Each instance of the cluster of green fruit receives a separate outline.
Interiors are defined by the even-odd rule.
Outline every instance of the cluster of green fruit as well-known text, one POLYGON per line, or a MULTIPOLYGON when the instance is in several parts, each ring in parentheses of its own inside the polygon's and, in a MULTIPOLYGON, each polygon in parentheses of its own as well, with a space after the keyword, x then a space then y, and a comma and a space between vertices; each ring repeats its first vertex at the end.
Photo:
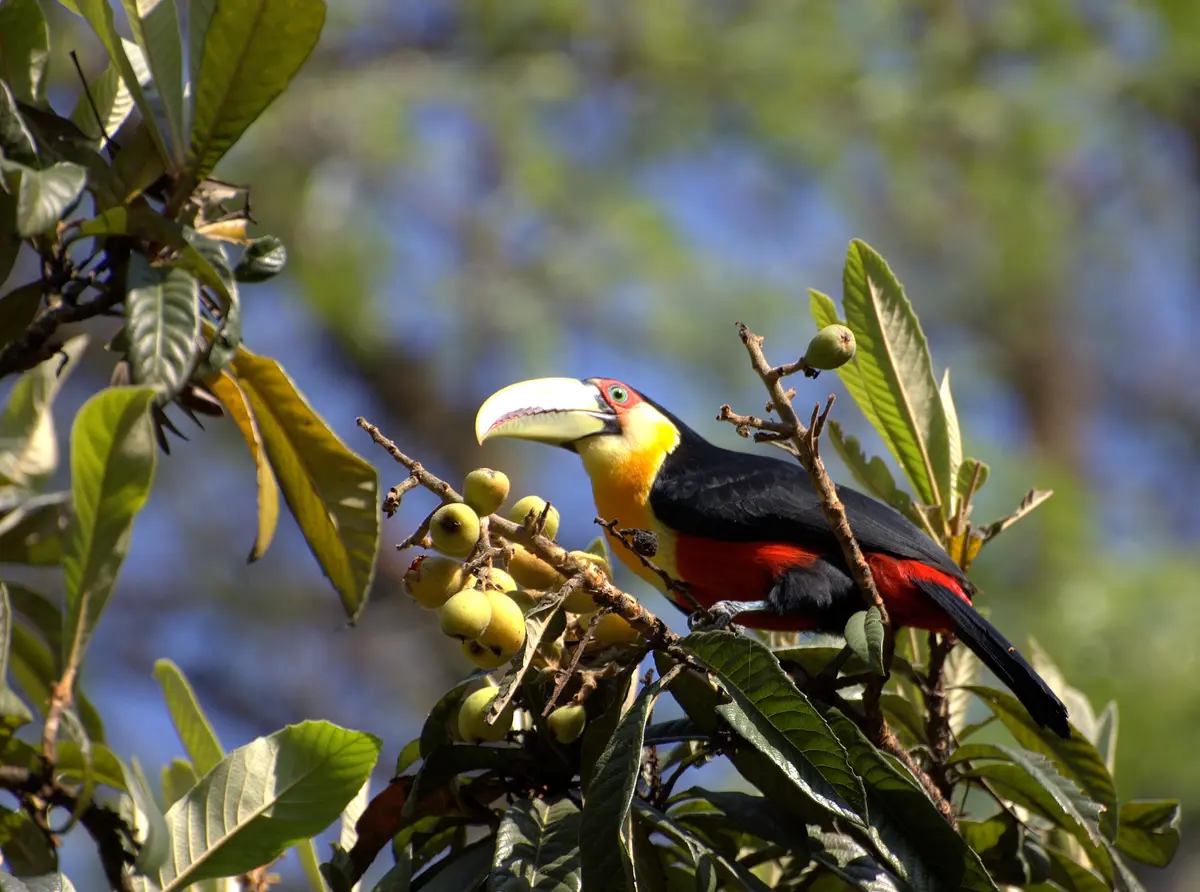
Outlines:
MULTIPOLYGON (((515 710, 511 700, 492 725, 487 724, 486 717, 498 693, 498 687, 489 680, 485 680, 484 685, 463 698, 459 708, 457 726, 459 736, 464 742, 473 743, 498 742, 506 737, 513 723, 515 710)), ((581 703, 571 703, 554 709, 547 717, 547 725, 552 735, 560 744, 569 744, 581 737, 586 725, 586 709, 581 703)))
MULTIPOLYGON (((415 560, 403 578, 406 590, 423 608, 437 610, 442 632, 461 641, 463 653, 472 664, 483 669, 498 669, 522 650, 526 635, 525 615, 546 593, 557 590, 567 581, 562 574, 521 545, 497 540, 504 548, 506 568, 483 566, 471 573, 465 560, 473 554, 481 534, 480 519, 498 511, 509 495, 509 480, 503 472, 482 468, 468 473, 463 488, 464 503, 446 503, 431 515, 428 529, 433 548, 441 554, 423 556, 415 560)), ((542 534, 552 539, 558 534, 559 512, 537 496, 526 496, 515 503, 508 513, 509 519, 522 525, 531 513, 543 520, 542 534)), ((592 638, 600 645, 631 643, 638 634, 622 617, 607 613, 595 625, 592 638)), ((598 607, 586 591, 575 591, 564 600, 563 609, 586 620, 598 607)), ((607 575, 612 575, 606 556, 588 551, 573 551, 573 557, 594 563, 607 575)))

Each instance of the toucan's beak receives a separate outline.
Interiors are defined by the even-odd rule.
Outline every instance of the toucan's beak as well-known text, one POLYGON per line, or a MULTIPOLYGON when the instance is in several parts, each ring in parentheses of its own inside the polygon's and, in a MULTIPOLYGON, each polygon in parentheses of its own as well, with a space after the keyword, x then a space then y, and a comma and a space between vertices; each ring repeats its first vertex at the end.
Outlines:
POLYGON ((576 441, 599 434, 619 432, 620 428, 616 415, 603 399, 600 390, 593 384, 570 378, 541 378, 513 384, 495 393, 484 402, 477 415, 475 429, 479 443, 494 437, 511 437, 571 448, 576 441))

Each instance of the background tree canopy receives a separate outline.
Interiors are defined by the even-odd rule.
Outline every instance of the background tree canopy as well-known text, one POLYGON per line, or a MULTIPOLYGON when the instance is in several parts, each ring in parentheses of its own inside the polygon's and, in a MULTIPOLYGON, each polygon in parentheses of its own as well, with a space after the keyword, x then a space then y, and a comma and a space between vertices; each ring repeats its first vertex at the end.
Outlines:
MULTIPOLYGON (((1003 514, 1033 485, 1057 495, 984 552, 971 571, 996 622, 1022 644, 1030 634, 1095 705, 1118 700, 1122 726, 1114 774, 1120 799, 1177 797, 1194 811, 1200 792, 1193 742, 1200 699, 1196 655, 1200 460, 1195 249, 1200 148, 1200 8, 1186 0, 1092 4, 1037 0, 991 4, 874 0, 843 3, 683 0, 650 3, 481 1, 331 4, 315 47, 294 80, 215 169, 222 181, 251 186, 252 236, 276 235, 288 249, 283 274, 241 290, 241 326, 256 360, 277 359, 317 413, 391 485, 397 469, 353 424, 363 414, 448 481, 483 463, 507 469, 518 491, 540 493, 562 509, 561 541, 582 545, 595 537, 589 490, 573 456, 474 442, 471 422, 482 399, 502 384, 534 375, 615 375, 650 393, 718 443, 738 442, 712 419, 723 401, 751 409, 763 401, 732 324, 740 319, 768 337, 777 354, 800 351, 812 332, 807 286, 837 295, 847 243, 860 236, 887 258, 904 283, 931 343, 936 376, 950 366, 966 450, 992 466, 976 510, 982 520, 1003 514)), ((249 568, 243 558, 263 529, 255 512, 257 472, 235 423, 208 422, 160 459, 114 595, 89 645, 84 677, 113 751, 155 767, 180 754, 153 670, 163 656, 186 671, 221 740, 233 746, 308 718, 322 718, 387 742, 376 779, 465 667, 457 648, 399 591, 413 554, 391 548, 429 508, 406 502, 383 534, 364 620, 352 629, 286 509, 267 553, 249 568)), ((0 15, 0 73, 17 100, 71 114, 82 94, 70 51, 97 92, 111 60, 83 18, 49 2, 45 74, 20 79, 9 38, 28 23, 28 4, 6 0, 0 15)), ((110 377, 116 357, 101 348, 122 322, 98 317, 53 406, 63 458, 44 490, 71 489, 67 445, 75 412, 110 377)), ((180 153, 191 176, 204 178, 218 154, 184 140, 188 121, 149 58, 162 146, 147 141, 145 155, 180 153)), ((1187 837, 1171 868, 1144 873, 1148 889, 1192 888, 1198 871, 1187 837)), ((829 374, 840 418, 871 455, 888 452, 829 374)), ((4 579, 61 595, 62 570, 5 568, 4 579)), ((42 275, 37 255, 26 246, 0 289, 4 295, 42 275)), ((615 581, 676 623, 662 599, 618 569, 615 581)), ((272 372, 243 357, 237 374, 270 390, 272 372)), ((266 51, 302 57, 303 37, 291 31, 266 51)), ((371 576, 361 559, 345 572, 343 594, 371 576)), ((195 74, 204 54, 184 34, 180 55, 195 74)), ((87 844, 69 850, 84 878, 94 856, 87 844)), ((735 778, 715 766, 698 775, 711 787, 735 778)), ((104 3, 76 3, 80 13, 103 19, 104 3)), ((157 370, 169 387, 181 364, 157 370)), ((850 479, 829 450, 835 479, 850 479)), ((117 30, 136 37, 118 8, 117 30)), ((169 296, 172 281, 146 283, 169 296)), ((228 149, 238 132, 213 137, 228 149)))

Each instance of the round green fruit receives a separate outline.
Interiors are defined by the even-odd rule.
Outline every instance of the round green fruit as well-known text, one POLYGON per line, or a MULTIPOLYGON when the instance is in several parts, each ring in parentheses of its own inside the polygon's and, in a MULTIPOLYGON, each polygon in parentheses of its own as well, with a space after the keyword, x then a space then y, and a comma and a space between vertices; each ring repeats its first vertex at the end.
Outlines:
POLYGON ((472 470, 465 478, 463 489, 463 495, 466 503, 481 517, 487 516, 498 510, 508 496, 510 488, 509 478, 502 472, 486 468, 472 470))
POLYGON ((810 368, 820 370, 833 370, 845 364, 855 355, 856 347, 854 333, 847 327, 838 323, 822 328, 811 340, 804 357, 805 362, 810 368))
POLYGON ((423 555, 415 560, 406 572, 403 579, 406 592, 425 609, 435 609, 441 606, 453 593, 470 586, 464 576, 462 564, 459 560, 438 555, 423 555))
POLYGON ((440 552, 453 557, 466 558, 471 554, 480 536, 479 518, 471 508, 464 504, 452 503, 444 505, 433 514, 430 520, 430 533, 434 548, 440 552))
POLYGON ((580 737, 586 725, 586 711, 583 705, 577 704, 571 704, 554 709, 547 718, 547 724, 551 732, 557 741, 562 744, 570 744, 580 737))
POLYGON ((441 630, 446 635, 464 640, 477 639, 487 628, 492 618, 492 608, 490 599, 483 591, 473 588, 466 588, 451 596, 438 610, 441 630))
POLYGON ((496 742, 504 739, 512 725, 514 707, 511 702, 491 726, 486 723, 485 718, 497 693, 497 687, 487 686, 470 694, 461 702, 458 719, 459 734, 463 740, 471 743, 496 742))
POLYGON ((601 617, 593 631, 593 639, 601 645, 616 645, 632 643, 640 638, 640 634, 622 617, 614 613, 609 613, 601 617))
POLYGON ((511 657, 494 653, 488 648, 473 640, 463 641, 461 646, 462 652, 467 659, 478 668, 489 670, 496 669, 508 663, 511 657))
POLYGON ((520 608, 507 594, 497 591, 487 591, 485 596, 489 599, 491 611, 491 619, 486 629, 476 638, 477 642, 499 656, 510 657, 519 652, 525 641, 526 633, 525 618, 520 608))
MULTIPOLYGON (((532 511, 538 518, 546 508, 547 502, 540 497, 531 495, 521 499, 510 509, 509 519, 518 524, 524 524, 526 518, 532 511)), ((548 538, 553 539, 558 532, 560 518, 557 510, 552 505, 546 515, 545 522, 542 532, 548 538)))
POLYGON ((516 582, 510 574, 504 570, 499 568, 492 568, 488 574, 485 589, 494 590, 505 592, 512 592, 516 591, 518 587, 516 582))
POLYGON ((514 580, 526 589, 549 590, 558 588, 566 581, 565 577, 549 564, 545 562, 520 545, 514 545, 512 555, 508 562, 508 570, 514 580))

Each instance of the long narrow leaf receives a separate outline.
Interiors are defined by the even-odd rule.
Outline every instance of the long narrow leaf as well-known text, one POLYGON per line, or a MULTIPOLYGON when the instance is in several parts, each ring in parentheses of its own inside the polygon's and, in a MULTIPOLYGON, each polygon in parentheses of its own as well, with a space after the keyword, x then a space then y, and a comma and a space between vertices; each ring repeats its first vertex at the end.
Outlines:
POLYGON ((273 539, 278 522, 279 510, 279 487, 266 453, 258 423, 253 414, 248 400, 236 378, 226 371, 204 377, 204 383, 222 404, 240 431, 249 448, 255 464, 257 488, 258 520, 256 537, 249 554, 249 562, 257 561, 265 554, 273 539))
POLYGON ((124 44, 116 28, 113 10, 108 0, 59 0, 67 7, 87 20, 112 61, 117 67, 143 118, 143 123, 168 170, 173 168, 172 155, 164 136, 155 123, 154 109, 148 99, 148 95, 139 81, 138 75, 126 54, 124 44))
POLYGON ((843 381, 857 374, 872 406, 873 423, 925 503, 948 509, 951 488, 950 453, 946 414, 932 368, 926 338, 899 282, 882 258, 865 243, 855 239, 849 248, 843 279, 843 308, 848 326, 854 331, 857 347, 855 359, 840 370, 843 381))
POLYGON ((374 467, 349 449, 315 412, 275 360, 257 356, 242 349, 234 363, 234 371, 257 420, 267 454, 286 501, 317 561, 340 595, 347 614, 354 620, 363 608, 374 573, 379 531, 378 475, 374 467))
POLYGON ((198 775, 204 775, 214 768, 225 755, 214 730, 200 706, 191 686, 181 670, 171 660, 161 659, 155 663, 154 674, 160 685, 177 733, 198 775))
POLYGON ((106 390, 88 399, 75 418, 71 436, 71 464, 74 511, 65 538, 63 559, 67 608, 63 638, 65 667, 77 665, 112 589, 129 544, 135 518, 149 495, 155 464, 155 447, 148 410, 155 393, 152 389, 119 387, 106 390))
POLYGON ((144 54, 153 78, 153 83, 162 102, 175 166, 181 166, 184 158, 184 95, 182 75, 183 58, 178 15, 174 0, 122 0, 134 37, 144 54))
POLYGON ((319 0, 244 0, 238 3, 201 3, 198 11, 193 13, 193 27, 203 27, 203 42, 196 71, 196 44, 192 44, 194 77, 192 83, 193 109, 187 166, 193 183, 207 176, 230 147, 284 89, 313 50, 325 22, 325 4, 319 0))
POLYGON ((857 822, 863 809, 863 790, 848 761, 846 750, 818 711, 798 689, 766 647, 752 639, 723 632, 697 632, 684 639, 683 646, 718 677, 734 702, 717 708, 742 736, 755 732, 746 739, 761 751, 779 754, 772 759, 787 771, 796 785, 831 814, 857 822))
POLYGON ((580 827, 582 870, 583 881, 589 892, 633 892, 632 862, 624 834, 640 773, 645 729, 662 687, 661 680, 643 688, 634 704, 621 720, 597 762, 586 792, 580 827))

